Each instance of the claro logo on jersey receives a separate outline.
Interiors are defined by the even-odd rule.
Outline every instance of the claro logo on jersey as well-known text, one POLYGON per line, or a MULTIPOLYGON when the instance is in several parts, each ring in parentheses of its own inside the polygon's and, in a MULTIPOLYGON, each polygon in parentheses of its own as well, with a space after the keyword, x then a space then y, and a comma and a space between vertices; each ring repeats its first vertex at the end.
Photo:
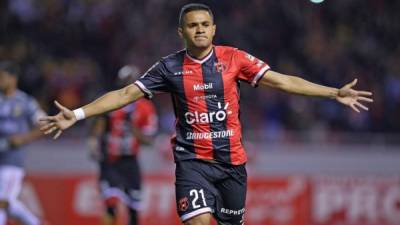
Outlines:
POLYGON ((215 122, 220 121, 218 122, 224 121, 227 117, 227 115, 232 113, 232 111, 227 111, 229 104, 227 102, 223 108, 220 102, 218 102, 218 109, 217 111, 207 112, 203 112, 201 113, 197 111, 193 112, 186 112, 184 116, 185 116, 186 122, 189 124, 199 123, 202 124, 215 122))

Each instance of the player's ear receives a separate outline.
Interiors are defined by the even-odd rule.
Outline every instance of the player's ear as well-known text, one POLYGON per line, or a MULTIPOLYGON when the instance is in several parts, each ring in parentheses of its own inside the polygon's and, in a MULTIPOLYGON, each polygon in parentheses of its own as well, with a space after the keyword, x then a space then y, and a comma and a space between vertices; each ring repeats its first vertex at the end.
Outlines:
POLYGON ((179 37, 183 39, 183 31, 181 27, 178 27, 178 33, 179 37))
POLYGON ((214 37, 216 33, 216 25, 214 23, 213 28, 213 32, 212 36, 214 37))

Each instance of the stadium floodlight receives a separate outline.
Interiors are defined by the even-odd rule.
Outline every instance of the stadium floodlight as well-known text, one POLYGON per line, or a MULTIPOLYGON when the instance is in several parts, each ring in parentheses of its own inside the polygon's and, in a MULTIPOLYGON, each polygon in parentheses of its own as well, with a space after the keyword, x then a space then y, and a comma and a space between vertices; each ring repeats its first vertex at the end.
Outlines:
POLYGON ((309 0, 313 3, 318 4, 324 2, 324 0, 309 0))

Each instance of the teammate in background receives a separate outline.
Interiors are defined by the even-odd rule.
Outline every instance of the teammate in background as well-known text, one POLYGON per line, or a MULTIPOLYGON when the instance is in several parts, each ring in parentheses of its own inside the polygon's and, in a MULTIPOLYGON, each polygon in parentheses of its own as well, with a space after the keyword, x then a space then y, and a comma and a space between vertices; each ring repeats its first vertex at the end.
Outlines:
MULTIPOLYGON (((138 155, 141 144, 150 144, 158 128, 158 121, 156 112, 153 103, 146 99, 141 99, 120 109, 96 118, 90 133, 89 142, 92 158, 98 160, 100 172, 100 189, 106 208, 106 214, 105 223, 108 225, 115 225, 118 223, 117 216, 117 207, 120 202, 128 209, 129 215, 129 225, 134 225, 138 224, 138 216, 137 212, 140 207, 141 177, 138 159, 138 155)), ((122 87, 132 83, 137 79, 139 72, 135 66, 125 66, 118 72, 118 86, 122 87)))
POLYGON ((355 90, 351 88, 356 84, 356 80, 338 89, 309 82, 299 77, 286 75, 272 71, 266 63, 245 52, 232 47, 218 46, 211 44, 216 30, 212 12, 207 5, 200 4, 187 4, 181 10, 179 21, 178 33, 185 43, 186 48, 161 59, 134 83, 123 88, 108 93, 89 104, 72 111, 56 102, 60 112, 54 116, 49 116, 42 119, 46 124, 42 128, 45 134, 55 132, 54 138, 58 137, 63 131, 82 119, 120 108, 144 96, 148 98, 159 92, 171 93, 176 116, 176 134, 172 139, 176 170, 176 201, 178 213, 184 225, 209 225, 213 215, 220 225, 238 225, 244 223, 244 219, 247 179, 245 165, 247 158, 242 144, 241 125, 239 119, 239 83, 243 81, 255 87, 258 85, 275 88, 293 94, 329 98, 350 107, 355 111, 368 110, 361 102, 372 102, 371 92, 355 90))
POLYGON ((22 183, 25 173, 23 167, 24 152, 22 146, 38 138, 42 135, 38 127, 39 117, 46 116, 34 98, 28 95, 17 88, 19 69, 17 65, 9 61, 2 61, 0 64, 0 225, 5 225, 8 216, 16 219, 26 225, 38 225, 42 223, 18 200, 18 196, 21 190, 22 183))

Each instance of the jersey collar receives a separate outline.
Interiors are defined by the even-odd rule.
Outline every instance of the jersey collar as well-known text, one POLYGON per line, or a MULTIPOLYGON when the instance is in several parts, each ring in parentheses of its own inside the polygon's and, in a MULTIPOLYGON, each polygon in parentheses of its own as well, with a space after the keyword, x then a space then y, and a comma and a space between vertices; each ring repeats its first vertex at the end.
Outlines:
POLYGON ((213 47, 209 54, 201 59, 197 59, 193 57, 188 54, 187 49, 186 52, 186 56, 192 61, 199 64, 202 64, 208 60, 213 54, 214 50, 214 49, 213 47))

